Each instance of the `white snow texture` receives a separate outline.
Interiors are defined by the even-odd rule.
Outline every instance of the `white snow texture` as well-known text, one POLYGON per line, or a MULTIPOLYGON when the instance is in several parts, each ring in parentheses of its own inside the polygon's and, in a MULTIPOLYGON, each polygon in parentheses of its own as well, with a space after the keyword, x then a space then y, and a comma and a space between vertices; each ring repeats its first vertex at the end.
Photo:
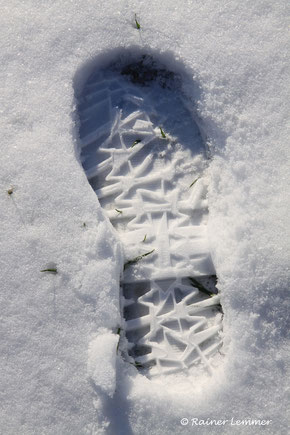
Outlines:
POLYGON ((1 251, 1 358, 0 373, 1 395, 0 432, 4 435, 150 434, 154 435, 199 433, 244 434, 286 434, 289 426, 288 402, 289 312, 289 167, 289 2, 266 0, 192 0, 159 2, 155 0, 61 1, 13 0, 1 3, 1 189, 0 193, 1 251), (122 359, 117 349, 122 321, 119 305, 119 285, 124 263, 122 245, 89 184, 79 161, 76 97, 93 69, 117 56, 121 49, 148 54, 163 62, 169 70, 178 70, 185 80, 184 85, 212 153, 208 170, 209 242, 224 313, 224 346, 219 367, 212 376, 175 377, 169 382, 148 379, 122 359), (249 419, 270 420, 266 426, 231 424, 235 421, 249 419), (229 420, 224 424, 203 425, 202 420, 229 420), (135 12, 142 29, 136 29, 135 12), (186 426, 179 423, 183 417, 188 419, 186 426), (191 419, 200 419, 198 427, 191 419))

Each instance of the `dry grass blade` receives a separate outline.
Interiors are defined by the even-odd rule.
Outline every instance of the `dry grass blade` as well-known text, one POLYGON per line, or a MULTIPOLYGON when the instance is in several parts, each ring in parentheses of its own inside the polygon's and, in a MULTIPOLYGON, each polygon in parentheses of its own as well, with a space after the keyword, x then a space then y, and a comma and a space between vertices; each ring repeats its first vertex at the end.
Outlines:
POLYGON ((129 266, 133 264, 135 264, 141 260, 145 257, 149 255, 155 251, 155 249, 152 250, 148 252, 138 256, 131 260, 130 260, 124 264, 124 270, 129 266))

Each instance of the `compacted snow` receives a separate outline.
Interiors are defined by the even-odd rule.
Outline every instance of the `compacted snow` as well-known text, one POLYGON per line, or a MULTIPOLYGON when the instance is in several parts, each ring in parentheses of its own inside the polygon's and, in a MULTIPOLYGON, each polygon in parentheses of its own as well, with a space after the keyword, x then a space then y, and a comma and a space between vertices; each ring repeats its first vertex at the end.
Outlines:
POLYGON ((1 4, 1 216, 1 402, 0 431, 4 434, 114 434, 253 433, 286 434, 289 421, 287 413, 289 342, 287 322, 289 317, 289 226, 287 216, 289 193, 289 65, 288 1, 186 1, 182 2, 132 1, 87 2, 67 0, 48 2, 10 0, 1 4), (131 364, 126 363, 116 351, 122 321, 119 306, 119 283, 126 257, 118 236, 103 212, 82 168, 79 156, 77 98, 94 67, 118 57, 121 48, 162 58, 169 70, 179 70, 203 135, 208 141, 211 159, 207 170, 209 217, 208 229, 211 254, 217 275, 223 310, 224 345, 220 363, 212 376, 176 377, 168 384, 159 379, 153 381, 144 376, 131 364), (136 29, 135 12, 142 29, 136 29))

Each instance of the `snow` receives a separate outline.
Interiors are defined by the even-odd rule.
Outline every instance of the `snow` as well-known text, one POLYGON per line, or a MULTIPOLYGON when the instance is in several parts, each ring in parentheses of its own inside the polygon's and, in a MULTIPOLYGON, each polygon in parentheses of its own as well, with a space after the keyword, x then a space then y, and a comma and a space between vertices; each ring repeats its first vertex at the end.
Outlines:
POLYGON ((46 2, 12 0, 1 5, 1 172, 0 219, 2 231, 1 242, 1 409, 0 426, 3 434, 112 434, 225 433, 259 433, 261 427, 203 426, 181 426, 180 418, 244 419, 249 418, 271 419, 272 423, 262 428, 265 434, 287 434, 287 368, 288 348, 289 227, 287 212, 289 201, 289 123, 289 69, 288 2, 270 0, 218 2, 212 0, 175 2, 137 1, 80 2, 67 0, 46 2), (184 71, 197 82, 194 89, 188 84, 188 93, 195 98, 202 128, 210 141, 213 159, 208 170, 211 248, 225 315, 224 328, 227 353, 223 364, 215 376, 199 383, 183 382, 164 388, 161 381, 151 382, 114 354, 121 318, 119 312, 119 278, 123 266, 122 247, 87 180, 76 155, 77 132, 74 93, 80 89, 96 62, 100 64, 118 52, 120 47, 135 47, 162 58, 169 69, 184 71), (58 273, 40 272, 52 263, 56 265, 58 273), (134 12, 142 27, 140 32, 134 26, 134 12))
POLYGON ((88 373, 95 386, 101 389, 101 391, 112 397, 113 397, 116 387, 116 358, 117 352, 116 352, 119 339, 118 335, 111 333, 113 332, 100 331, 101 334, 90 340, 88 356, 88 373))

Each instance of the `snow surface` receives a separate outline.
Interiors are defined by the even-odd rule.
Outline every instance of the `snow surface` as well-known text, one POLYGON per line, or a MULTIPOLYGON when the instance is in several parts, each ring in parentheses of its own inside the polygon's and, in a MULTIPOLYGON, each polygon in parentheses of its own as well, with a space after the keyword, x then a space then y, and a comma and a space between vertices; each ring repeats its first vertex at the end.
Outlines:
POLYGON ((287 215, 289 200, 289 59, 288 2, 284 0, 228 1, 203 0, 176 2, 110 0, 106 2, 12 0, 1 4, 1 212, 1 404, 0 429, 2 434, 86 434, 253 433, 286 434, 289 421, 287 413, 289 341, 287 322, 289 318, 289 226, 287 215), (209 169, 210 185, 209 199, 211 247, 225 314, 224 323, 227 351, 222 369, 205 383, 179 383, 168 389, 143 377, 119 358, 114 362, 112 349, 118 338, 114 336, 121 321, 119 310, 119 278, 123 265, 122 248, 84 174, 75 152, 77 137, 74 94, 84 82, 99 55, 113 57, 120 47, 139 47, 148 53, 165 55, 168 68, 184 70, 195 80, 197 87, 187 89, 196 99, 203 130, 210 140, 213 158, 209 169), (253 418, 272 419, 271 424, 263 427, 223 426, 181 426, 182 417, 193 418, 238 419, 253 418), (53 264, 57 266, 58 274, 39 272, 53 264), (140 32, 134 26, 135 11, 142 27, 140 32), (96 348, 102 349, 103 359, 98 356, 96 348), (115 380, 117 392, 111 397, 115 380))
POLYGON ((119 339, 119 335, 109 332, 100 330, 100 334, 91 340, 89 345, 88 360, 88 375, 95 385, 111 397, 113 397, 116 387, 116 350, 119 339))

